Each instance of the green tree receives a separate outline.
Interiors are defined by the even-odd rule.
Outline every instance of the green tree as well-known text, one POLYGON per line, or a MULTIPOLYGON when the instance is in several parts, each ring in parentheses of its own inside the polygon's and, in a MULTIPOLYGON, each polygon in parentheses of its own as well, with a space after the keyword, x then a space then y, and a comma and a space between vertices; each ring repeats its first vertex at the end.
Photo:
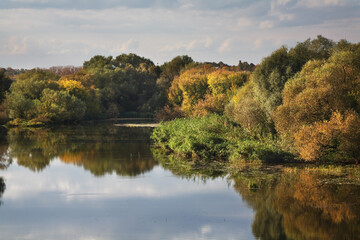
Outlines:
POLYGON ((152 112, 158 107, 160 99, 157 92, 156 81, 159 75, 159 68, 149 59, 133 54, 121 54, 114 59, 111 57, 96 56, 84 63, 85 76, 88 76, 85 83, 83 85, 97 89, 101 100, 101 104, 102 114, 106 117, 115 117, 124 112, 152 112))
POLYGON ((116 57, 112 62, 112 63, 115 67, 124 68, 125 68, 129 66, 134 67, 132 68, 137 69, 143 65, 147 68, 154 66, 154 64, 151 60, 137 55, 132 53, 128 54, 122 54, 116 57))
POLYGON ((112 69, 114 68, 112 60, 113 60, 112 56, 107 57, 99 55, 97 55, 93 57, 88 61, 85 61, 83 64, 83 68, 87 70, 90 69, 96 69, 100 70, 107 69, 112 69))
POLYGON ((41 118, 47 119, 53 122, 71 122, 83 119, 86 109, 85 103, 73 95, 71 95, 65 91, 57 91, 46 88, 43 92, 41 99, 40 98, 41 104, 38 111, 41 118))
POLYGON ((26 98, 23 94, 15 92, 14 93, 8 94, 6 98, 6 103, 9 110, 9 117, 12 119, 30 119, 34 117, 35 115, 35 107, 33 102, 30 98, 26 98))
POLYGON ((5 94, 9 89, 12 83, 12 81, 7 75, 6 77, 5 71, 4 69, 0 69, 0 103, 2 103, 5 98, 5 94))
POLYGON ((298 72, 299 72, 307 61, 314 59, 326 59, 329 57, 334 46, 334 42, 319 35, 316 39, 312 40, 309 39, 304 42, 298 44, 293 48, 289 50, 285 47, 282 47, 274 52, 268 57, 264 58, 259 66, 254 70, 253 78, 255 85, 255 92, 256 98, 267 115, 270 123, 272 119, 272 113, 278 106, 282 104, 282 97, 281 93, 284 87, 286 82, 298 72))
POLYGON ((161 88, 165 90, 169 89, 170 86, 175 77, 178 76, 185 67, 190 64, 193 63, 193 59, 186 55, 182 55, 184 56, 178 56, 174 58, 169 62, 165 62, 164 64, 160 66, 161 72, 160 76, 157 80, 157 85, 161 88))
POLYGON ((255 84, 255 92, 257 99, 267 114, 270 119, 271 117, 271 113, 277 106, 281 104, 281 93, 286 81, 290 78, 292 74, 292 70, 290 66, 290 60, 287 48, 283 47, 274 52, 268 57, 264 58, 259 66, 255 70, 253 74, 253 80, 255 84))
POLYGON ((16 81, 12 84, 10 89, 11 93, 18 93, 24 95, 24 97, 31 99, 40 99, 43 89, 48 88, 55 89, 59 88, 56 82, 59 78, 58 76, 52 73, 45 70, 37 69, 33 69, 23 74, 19 75, 16 81))
POLYGON ((84 89, 81 83, 71 80, 64 80, 58 81, 59 77, 45 70, 34 69, 19 76, 16 82, 12 84, 10 90, 12 91, 6 96, 7 105, 9 112, 9 117, 13 120, 11 123, 16 125, 24 123, 27 124, 38 124, 50 122, 69 122, 82 119, 86 110, 86 106, 84 102, 75 96, 82 97, 85 101, 84 89))
POLYGON ((240 124, 242 128, 246 130, 253 135, 260 134, 266 134, 271 132, 271 129, 268 128, 269 124, 265 113, 258 102, 255 99, 254 86, 254 82, 251 80, 242 87, 240 87, 225 108, 225 112, 226 116, 234 122, 240 124))

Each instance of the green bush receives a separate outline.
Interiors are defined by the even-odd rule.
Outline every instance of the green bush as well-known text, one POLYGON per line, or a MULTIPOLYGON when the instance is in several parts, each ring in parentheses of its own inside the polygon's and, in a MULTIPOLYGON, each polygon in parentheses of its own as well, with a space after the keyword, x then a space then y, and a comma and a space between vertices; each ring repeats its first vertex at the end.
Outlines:
POLYGON ((224 117, 213 114, 201 118, 183 119, 179 119, 163 123, 157 128, 153 132, 151 137, 154 142, 155 146, 159 147, 167 151, 182 155, 189 158, 199 158, 207 160, 218 159, 230 160, 234 163, 263 162, 273 162, 286 161, 292 156, 281 150, 280 144, 275 140, 270 137, 261 139, 255 139, 245 132, 242 128, 233 125, 224 117))
POLYGON ((293 158, 291 155, 281 150, 280 145, 274 140, 268 140, 262 141, 251 139, 240 139, 233 144, 229 158, 232 161, 254 162, 258 161, 272 163, 279 162, 283 162, 293 158))
POLYGON ((159 127, 155 129, 151 137, 155 144, 157 146, 188 157, 197 157, 209 159, 214 158, 227 158, 229 151, 229 143, 228 134, 232 127, 225 118, 214 114, 202 118, 182 119, 178 119, 164 123, 161 123, 159 127))

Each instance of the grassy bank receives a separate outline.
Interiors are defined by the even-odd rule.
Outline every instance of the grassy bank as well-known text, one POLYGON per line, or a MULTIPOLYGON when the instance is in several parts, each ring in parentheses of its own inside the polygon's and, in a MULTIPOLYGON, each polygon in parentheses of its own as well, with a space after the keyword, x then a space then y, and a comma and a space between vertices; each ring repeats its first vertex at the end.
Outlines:
POLYGON ((232 165, 237 165, 256 164, 264 162, 268 163, 283 162, 287 162, 293 160, 291 154, 282 151, 278 141, 270 136, 252 136, 245 131, 240 127, 233 124, 224 117, 214 114, 205 117, 195 118, 178 119, 171 121, 161 123, 153 132, 151 137, 155 146, 162 149, 166 152, 174 154, 190 160, 199 160, 207 162, 220 161, 228 162, 232 165))

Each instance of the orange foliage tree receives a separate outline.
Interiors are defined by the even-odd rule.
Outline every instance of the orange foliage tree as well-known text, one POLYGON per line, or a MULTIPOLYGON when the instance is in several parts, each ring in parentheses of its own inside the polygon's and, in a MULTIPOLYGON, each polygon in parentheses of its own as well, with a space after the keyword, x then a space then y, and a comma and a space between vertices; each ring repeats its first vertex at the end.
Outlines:
POLYGON ((360 156, 360 119, 359 115, 353 112, 348 112, 343 115, 336 111, 328 122, 327 120, 321 122, 317 122, 311 125, 302 127, 294 136, 294 141, 301 157, 307 161, 312 161, 326 157, 341 161, 349 161, 358 163, 360 156))
POLYGON ((343 156, 343 160, 350 159, 356 160, 355 158, 358 140, 353 134, 359 132, 360 125, 355 125, 359 118, 360 108, 360 68, 357 62, 360 54, 348 51, 340 51, 335 53, 326 61, 309 61, 304 67, 301 72, 289 81, 287 83, 283 92, 283 104, 278 107, 273 115, 275 121, 276 129, 282 137, 294 142, 298 152, 303 159, 310 161, 323 158, 332 158, 340 161, 340 156, 336 157, 332 152, 341 152, 343 156))

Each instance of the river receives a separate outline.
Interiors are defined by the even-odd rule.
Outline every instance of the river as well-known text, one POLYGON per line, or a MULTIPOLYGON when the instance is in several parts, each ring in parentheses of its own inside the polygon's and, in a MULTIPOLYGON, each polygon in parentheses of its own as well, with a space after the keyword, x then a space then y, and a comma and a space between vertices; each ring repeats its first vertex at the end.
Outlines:
MULTIPOLYGON (((359 185, 351 181, 339 184, 309 169, 270 168, 266 172, 260 169, 249 171, 234 175, 218 172, 211 174, 191 171, 185 166, 180 168, 168 163, 151 149, 150 136, 152 128, 141 128, 103 124, 66 126, 49 129, 35 129, 2 131, 0 150, 1 157, 0 184, 1 205, 0 210, 0 239, 76 239, 80 240, 109 239, 358 239, 360 235, 360 190, 359 185)), ((335 179, 344 179, 344 174, 340 174, 335 179)))

